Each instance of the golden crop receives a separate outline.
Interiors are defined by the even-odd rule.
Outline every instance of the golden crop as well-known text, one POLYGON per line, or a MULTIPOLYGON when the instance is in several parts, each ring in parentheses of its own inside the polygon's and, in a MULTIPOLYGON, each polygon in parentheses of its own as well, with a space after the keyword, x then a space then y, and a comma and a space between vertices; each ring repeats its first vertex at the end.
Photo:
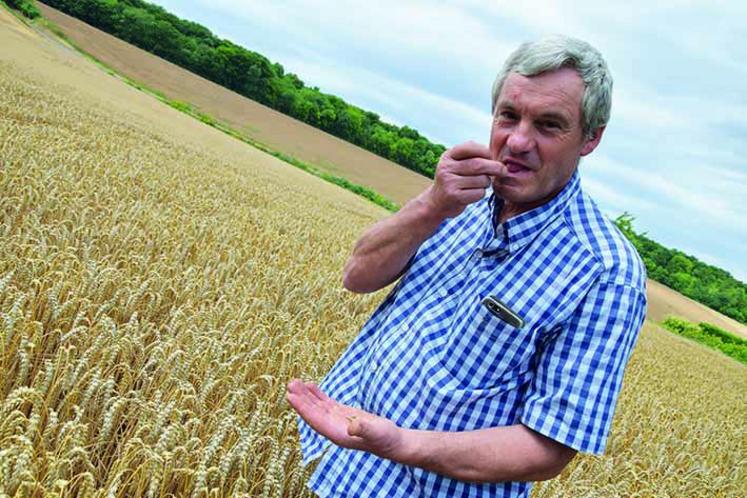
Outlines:
POLYGON ((354 298, 340 288, 340 269, 355 233, 363 228, 369 215, 349 216, 338 199, 317 200, 312 188, 282 183, 282 178, 221 161, 209 153, 169 142, 23 80, 9 67, 0 68, 1 199, 0 252, 0 492, 12 496, 70 495, 93 496, 237 495, 298 496, 306 476, 299 465, 294 418, 284 401, 284 385, 292 376, 320 377, 371 310, 375 298, 354 298))
MULTIPOLYGON (((284 400, 285 383, 292 377, 321 378, 383 296, 353 296, 341 288, 340 271, 352 243, 365 226, 386 214, 356 197, 257 153, 253 163, 230 148, 207 147, 201 138, 191 142, 167 128, 149 126, 141 115, 123 113, 82 97, 86 93, 26 72, 20 66, 3 62, 0 66, 0 447, 0 496, 195 496, 310 496, 303 486, 308 473, 300 467, 294 416, 284 400)), ((534 496, 741 496, 747 486, 746 369, 737 362, 649 326, 642 335, 628 370, 607 456, 577 458, 559 479, 538 485, 534 496)), ((164 122, 174 111, 153 103, 152 113, 164 122)), ((194 133, 218 133, 205 126, 194 133)))

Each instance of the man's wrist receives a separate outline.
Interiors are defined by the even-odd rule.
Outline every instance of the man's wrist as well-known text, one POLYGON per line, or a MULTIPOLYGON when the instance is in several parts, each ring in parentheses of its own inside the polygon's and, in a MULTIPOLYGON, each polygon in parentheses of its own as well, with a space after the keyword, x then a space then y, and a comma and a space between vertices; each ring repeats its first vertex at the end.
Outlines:
POLYGON ((427 431, 423 431, 411 429, 398 428, 399 434, 397 439, 398 443, 392 448, 391 455, 384 457, 399 463, 410 466, 422 467, 427 467, 429 463, 424 460, 424 455, 430 455, 434 453, 429 451, 424 451, 424 445, 427 444, 428 435, 427 431))
POLYGON ((410 201, 410 203, 415 211, 418 218, 422 220, 425 225, 436 227, 448 217, 446 211, 440 207, 434 200, 433 191, 434 186, 432 185, 410 201))

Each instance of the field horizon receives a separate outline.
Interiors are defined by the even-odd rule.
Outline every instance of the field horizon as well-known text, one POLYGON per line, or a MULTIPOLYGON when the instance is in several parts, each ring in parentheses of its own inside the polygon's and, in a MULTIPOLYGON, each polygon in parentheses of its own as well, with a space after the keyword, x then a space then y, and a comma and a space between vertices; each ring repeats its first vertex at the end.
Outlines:
MULTIPOLYGON (((0 391, 0 492, 12 496, 311 496, 302 484, 309 474, 300 465, 294 416, 283 399, 284 384, 293 376, 319 380, 385 294, 354 295, 342 289, 340 269, 359 232, 389 213, 362 198, 294 168, 168 106, 113 77, 63 44, 28 27, 0 8, 0 98, 0 181, 3 191, 0 249, 0 309, 3 315, 0 391)), ((746 366, 667 332, 647 320, 628 368, 606 456, 579 456, 558 479, 536 485, 532 496, 740 496, 747 483, 744 458, 746 366)))

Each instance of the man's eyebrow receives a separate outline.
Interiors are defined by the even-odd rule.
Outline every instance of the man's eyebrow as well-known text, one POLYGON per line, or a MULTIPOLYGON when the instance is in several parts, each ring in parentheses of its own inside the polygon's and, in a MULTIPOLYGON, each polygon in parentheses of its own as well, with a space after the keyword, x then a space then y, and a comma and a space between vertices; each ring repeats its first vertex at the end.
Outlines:
POLYGON ((569 125, 570 121, 564 114, 552 111, 548 111, 540 114, 539 117, 540 120, 547 120, 556 121, 563 125, 569 125))
POLYGON ((499 101, 496 106, 496 109, 500 109, 515 110, 515 109, 514 105, 509 101, 504 101, 499 101))
MULTIPOLYGON (((558 122, 562 125, 567 126, 571 121, 565 114, 555 111, 548 111, 540 113, 537 119, 546 120, 553 120, 558 122)), ((516 109, 512 102, 504 100, 505 101, 499 101, 496 106, 496 110, 501 110, 516 111, 516 109)))

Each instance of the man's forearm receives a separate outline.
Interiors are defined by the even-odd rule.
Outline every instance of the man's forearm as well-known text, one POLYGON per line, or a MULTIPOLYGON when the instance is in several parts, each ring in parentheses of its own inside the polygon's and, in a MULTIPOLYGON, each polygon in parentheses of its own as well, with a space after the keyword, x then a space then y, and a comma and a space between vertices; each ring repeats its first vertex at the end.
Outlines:
POLYGON ((425 239, 430 237, 444 219, 457 216, 470 204, 481 200, 491 182, 490 178, 505 175, 506 171, 505 165, 495 160, 489 148, 473 142, 467 142, 446 151, 441 157, 437 166, 433 184, 417 197, 409 202, 396 214, 376 224, 359 239, 345 267, 343 283, 346 288, 355 292, 371 292, 386 286, 400 276, 407 263, 425 239))
POLYGON ((533 431, 521 424, 510 426, 463 432, 424 431, 403 429, 400 443, 389 458, 403 464, 423 468, 458 480, 478 482, 527 481, 545 480, 555 477, 573 458, 575 451, 533 431))
POLYGON ((399 277, 406 264, 425 240, 431 235, 445 218, 435 211, 428 201, 428 189, 420 195, 410 201, 395 214, 376 224, 363 234, 356 244, 344 270, 343 284, 348 289, 355 292, 372 292, 389 284, 399 277))
POLYGON ((392 421, 357 408, 339 403, 325 394, 317 385, 294 379, 288 385, 287 401, 315 431, 341 447, 365 451, 402 464, 422 468, 458 480, 476 482, 531 481, 549 479, 559 474, 577 452, 520 424, 462 432, 425 431, 398 427, 392 421))

